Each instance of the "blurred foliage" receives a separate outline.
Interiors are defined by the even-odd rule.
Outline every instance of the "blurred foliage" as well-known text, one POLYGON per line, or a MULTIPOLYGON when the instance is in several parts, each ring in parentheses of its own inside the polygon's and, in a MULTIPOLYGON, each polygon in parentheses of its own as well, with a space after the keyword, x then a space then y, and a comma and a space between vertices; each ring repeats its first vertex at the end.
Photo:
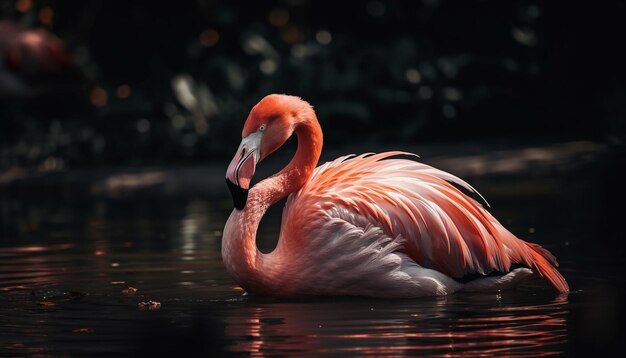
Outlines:
POLYGON ((586 136, 622 138, 626 113, 626 93, 623 56, 616 45, 626 30, 624 2, 561 5, 534 1, 354 1, 346 3, 304 0, 250 2, 205 0, 178 2, 118 1, 0 0, 0 21, 34 29, 42 29, 60 38, 74 65, 62 68, 23 68, 0 43, 0 167, 37 166, 43 170, 93 165, 156 164, 229 157, 238 144, 242 125, 250 108, 267 93, 287 93, 301 96, 315 106, 325 133, 326 145, 342 145, 357 142, 411 142, 494 136, 586 136), (20 96, 7 84, 20 83, 26 95, 20 96))

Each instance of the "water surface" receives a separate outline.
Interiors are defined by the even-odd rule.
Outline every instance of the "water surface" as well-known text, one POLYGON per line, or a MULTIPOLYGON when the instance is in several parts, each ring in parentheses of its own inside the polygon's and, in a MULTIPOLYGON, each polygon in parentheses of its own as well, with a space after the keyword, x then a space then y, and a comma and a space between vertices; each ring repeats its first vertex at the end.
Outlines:
MULTIPOLYGON (((445 297, 393 300, 350 298, 264 299, 246 296, 225 272, 220 255, 221 231, 232 207, 228 197, 221 195, 207 197, 169 196, 73 197, 67 194, 27 195, 5 195, 0 202, 0 352, 6 356, 54 355, 71 356, 91 355, 104 356, 147 355, 161 353, 284 355, 353 354, 394 355, 423 353, 429 355, 503 355, 536 356, 611 351, 623 334, 620 330, 622 287, 611 247, 589 246, 595 228, 603 219, 602 208, 589 209, 590 196, 570 197, 584 185, 577 182, 563 186, 556 181, 490 181, 477 182, 493 206, 492 212, 515 233, 527 240, 540 243, 558 256, 562 271, 574 291, 568 295, 559 294, 544 281, 533 281, 513 291, 484 294, 456 294, 445 297), (139 311, 138 303, 153 300, 162 303, 159 311, 139 311), (123 292, 127 285, 137 289, 136 293, 123 292)), ((276 209, 261 223, 258 244, 265 252, 272 249, 279 229, 280 210, 276 209)))

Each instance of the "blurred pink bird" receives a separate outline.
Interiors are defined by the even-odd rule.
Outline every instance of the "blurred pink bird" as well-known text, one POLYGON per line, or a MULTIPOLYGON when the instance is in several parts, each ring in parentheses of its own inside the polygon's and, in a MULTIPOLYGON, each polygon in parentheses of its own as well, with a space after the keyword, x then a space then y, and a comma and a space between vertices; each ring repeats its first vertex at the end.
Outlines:
POLYGON ((5 100, 11 104, 16 100, 30 101, 47 97, 53 102, 67 100, 68 96, 74 97, 82 95, 85 80, 84 75, 64 49, 62 40, 45 29, 28 28, 9 21, 0 21, 0 101, 5 100))
POLYGON ((451 174, 412 160, 390 158, 411 153, 393 152, 341 157, 316 168, 322 147, 322 132, 312 106, 295 96, 272 94, 262 99, 251 111, 243 128, 241 145, 226 172, 226 180, 232 194, 235 207, 225 226, 222 243, 222 256, 227 269, 241 287, 251 293, 270 296, 343 295, 381 297, 413 297, 449 294, 460 291, 492 291, 512 288, 536 273, 547 278, 559 292, 569 292, 568 283, 557 270, 554 256, 538 245, 520 240, 506 229, 478 203, 449 183, 454 183, 472 192, 477 193, 469 184, 451 174), (265 254, 257 249, 255 241, 259 222, 269 207, 287 195, 278 244, 273 252, 265 254), (298 136, 298 148, 294 157, 283 170, 249 188, 257 163, 279 148, 294 133, 298 136))

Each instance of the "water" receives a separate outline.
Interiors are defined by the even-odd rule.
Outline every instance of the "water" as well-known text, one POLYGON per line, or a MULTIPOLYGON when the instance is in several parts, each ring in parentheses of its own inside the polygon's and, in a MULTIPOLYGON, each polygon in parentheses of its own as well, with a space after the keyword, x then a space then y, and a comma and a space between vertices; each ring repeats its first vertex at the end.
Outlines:
MULTIPOLYGON (((589 352, 613 352, 622 336, 620 317, 623 281, 616 267, 621 266, 613 247, 588 245, 612 229, 597 230, 608 210, 592 205, 598 197, 581 189, 590 186, 589 178, 563 185, 553 180, 526 180, 483 180, 476 183, 493 205, 493 213, 522 238, 542 244, 558 256, 563 272, 574 292, 561 296, 544 281, 533 281, 513 291, 483 294, 463 294, 406 300, 385 300, 354 298, 265 299, 245 296, 227 274, 220 259, 220 234, 231 207, 230 199, 222 195, 196 197, 148 196, 94 197, 53 193, 4 195, 0 201, 0 353, 5 356, 51 355, 56 356, 136 356, 162 354, 187 356, 221 354, 284 355, 356 354, 389 355, 415 354, 440 355, 501 355, 538 356, 558 354, 574 355, 589 352), (153 300, 162 303, 159 311, 139 311, 138 303, 153 300), (123 293, 126 284, 137 289, 136 293, 123 293)), ((258 243, 265 252, 273 247, 280 221, 279 210, 273 210, 261 225, 258 243)))

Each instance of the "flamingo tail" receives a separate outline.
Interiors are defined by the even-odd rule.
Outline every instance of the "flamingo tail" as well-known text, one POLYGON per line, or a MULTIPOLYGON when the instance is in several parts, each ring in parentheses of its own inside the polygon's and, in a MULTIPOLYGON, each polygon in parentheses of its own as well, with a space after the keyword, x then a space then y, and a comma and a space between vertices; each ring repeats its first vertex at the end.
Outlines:
POLYGON ((557 270, 558 264, 555 257, 547 250, 537 244, 525 242, 530 250, 533 260, 533 265, 540 275, 550 281, 559 292, 564 293, 569 292, 569 286, 565 279, 557 270))

